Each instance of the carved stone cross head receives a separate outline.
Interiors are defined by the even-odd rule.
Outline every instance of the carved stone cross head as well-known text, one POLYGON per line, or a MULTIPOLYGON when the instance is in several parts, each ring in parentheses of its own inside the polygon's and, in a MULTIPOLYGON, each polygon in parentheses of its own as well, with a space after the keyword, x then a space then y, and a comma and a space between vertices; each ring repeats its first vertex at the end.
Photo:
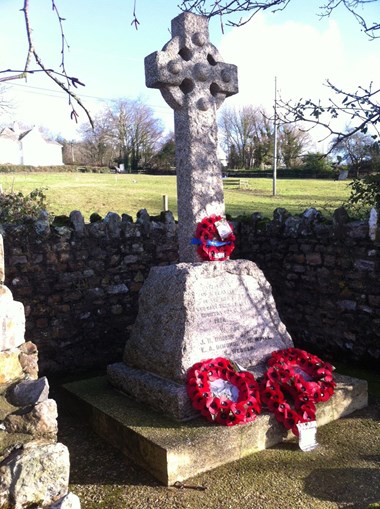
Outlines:
POLYGON ((145 58, 145 64, 146 86, 150 88, 158 88, 167 103, 175 110, 194 108, 201 111, 206 111, 212 108, 219 108, 225 98, 238 93, 237 66, 224 63, 217 49, 209 42, 208 19, 204 17, 187 12, 181 14, 172 20, 172 38, 161 50, 151 54, 145 58))

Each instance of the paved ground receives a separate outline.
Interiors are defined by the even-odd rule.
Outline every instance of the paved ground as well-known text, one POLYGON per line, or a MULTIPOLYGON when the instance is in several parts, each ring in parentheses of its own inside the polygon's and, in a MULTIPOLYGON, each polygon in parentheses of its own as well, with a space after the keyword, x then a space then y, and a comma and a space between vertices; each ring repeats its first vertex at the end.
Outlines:
MULTIPOLYGON (((309 453, 301 452, 296 442, 283 444, 200 475, 186 482, 205 489, 183 489, 163 487, 152 477, 127 459, 95 435, 85 422, 67 412, 60 404, 59 394, 53 394, 59 405, 59 440, 69 447, 71 459, 71 490, 80 497, 83 509, 233 509, 237 508, 254 509, 365 509, 371 504, 380 502, 380 399, 371 398, 369 407, 318 429, 319 448, 309 453)), ((220 444, 220 454, 223 454, 223 444, 220 444)))

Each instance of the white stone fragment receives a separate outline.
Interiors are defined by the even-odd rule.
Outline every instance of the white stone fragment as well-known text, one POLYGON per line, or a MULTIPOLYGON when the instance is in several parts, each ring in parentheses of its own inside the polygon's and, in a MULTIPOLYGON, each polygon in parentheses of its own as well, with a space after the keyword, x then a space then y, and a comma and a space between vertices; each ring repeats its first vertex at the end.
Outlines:
POLYGON ((48 508, 46 509, 81 509, 81 506, 79 497, 71 492, 70 492, 58 502, 52 505, 48 508))
POLYGON ((19 346, 24 343, 25 331, 25 314, 24 307, 22 303, 14 300, 10 291, 5 285, 0 285, 0 351, 8 350, 19 346))
POLYGON ((375 208, 371 208, 369 219, 369 236, 372 241, 376 240, 376 233, 378 225, 378 212, 375 208))
POLYGON ((47 507, 61 499, 67 494, 68 489, 70 464, 69 459, 69 453, 67 447, 60 443, 50 443, 35 441, 28 444, 5 459, 0 468, 0 507, 20 509, 26 507, 47 507))

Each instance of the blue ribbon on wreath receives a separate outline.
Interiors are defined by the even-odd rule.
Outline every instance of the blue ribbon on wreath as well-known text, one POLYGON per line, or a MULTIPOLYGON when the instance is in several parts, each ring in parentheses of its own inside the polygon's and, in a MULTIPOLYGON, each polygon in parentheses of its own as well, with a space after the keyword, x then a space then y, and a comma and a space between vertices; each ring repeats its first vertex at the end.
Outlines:
MULTIPOLYGON (((225 241, 211 240, 207 240, 205 245, 209 247, 210 246, 217 247, 221 247, 225 245, 230 245, 231 243, 231 241, 225 241)), ((191 242, 191 244, 202 245, 203 243, 200 239, 196 238, 193 238, 191 242)))

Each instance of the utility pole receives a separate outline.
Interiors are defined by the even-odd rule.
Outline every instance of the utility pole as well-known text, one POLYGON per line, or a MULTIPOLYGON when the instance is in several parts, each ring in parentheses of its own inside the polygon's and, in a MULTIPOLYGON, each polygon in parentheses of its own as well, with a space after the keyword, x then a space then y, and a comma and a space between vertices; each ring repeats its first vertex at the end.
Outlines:
POLYGON ((71 146, 71 156, 72 162, 74 165, 75 161, 74 150, 73 145, 73 141, 70 142, 71 146))
POLYGON ((277 77, 275 77, 275 83, 274 106, 274 142, 273 165, 273 177, 272 196, 276 196, 277 171, 277 125, 278 121, 277 114, 277 77))

